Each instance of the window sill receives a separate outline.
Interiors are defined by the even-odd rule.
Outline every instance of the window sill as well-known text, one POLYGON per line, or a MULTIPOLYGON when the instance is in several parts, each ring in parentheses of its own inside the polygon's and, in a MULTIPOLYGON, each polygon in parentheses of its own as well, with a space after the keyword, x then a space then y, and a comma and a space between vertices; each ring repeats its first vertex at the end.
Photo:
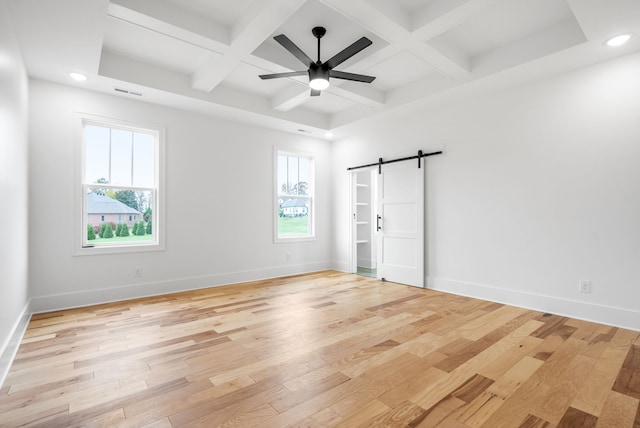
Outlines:
POLYGON ((291 236, 293 237, 281 238, 276 238, 274 239, 274 243, 279 244, 285 243, 300 242, 308 242, 315 241, 318 239, 314 236, 303 236, 299 237, 291 236))
POLYGON ((162 251, 165 249, 163 244, 155 244, 140 244, 133 246, 91 246, 76 248, 72 256, 88 256, 110 254, 126 254, 146 252, 162 251))

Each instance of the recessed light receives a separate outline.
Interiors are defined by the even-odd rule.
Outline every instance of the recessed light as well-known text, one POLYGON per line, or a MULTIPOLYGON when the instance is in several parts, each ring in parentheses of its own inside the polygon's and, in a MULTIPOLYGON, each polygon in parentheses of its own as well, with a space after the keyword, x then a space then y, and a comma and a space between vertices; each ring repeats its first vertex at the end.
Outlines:
POLYGON ((325 137, 330 138, 332 138, 334 134, 331 132, 326 132, 325 135, 325 137))
POLYGON ((611 38, 607 40, 606 45, 610 46, 611 47, 615 47, 620 46, 627 42, 632 36, 632 34, 623 34, 611 38))
POLYGON ((71 78, 72 78, 77 81, 84 81, 88 78, 86 76, 80 73, 73 72, 69 74, 71 78))

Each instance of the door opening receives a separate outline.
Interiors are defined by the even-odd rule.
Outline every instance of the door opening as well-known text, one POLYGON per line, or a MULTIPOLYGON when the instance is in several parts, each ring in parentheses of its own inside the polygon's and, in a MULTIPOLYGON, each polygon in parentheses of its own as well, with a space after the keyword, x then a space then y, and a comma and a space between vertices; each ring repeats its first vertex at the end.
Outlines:
MULTIPOLYGON (((352 216, 350 262, 351 273, 357 273, 360 265, 366 268, 366 264, 363 260, 363 254, 370 254, 370 260, 375 260, 375 278, 424 288, 425 279, 424 218, 424 172, 425 168, 422 158, 443 153, 442 150, 428 153, 418 150, 418 155, 389 160, 378 159, 379 162, 347 168, 351 173, 351 196, 352 216), (417 160, 417 165, 405 161, 417 160), (357 170, 366 171, 363 175, 357 170)), ((370 269, 367 273, 374 273, 370 269)))
POLYGON ((377 245, 375 233, 375 217, 377 180, 375 176, 377 170, 369 169, 351 172, 352 226, 352 245, 351 272, 361 275, 376 278, 377 276, 377 245))

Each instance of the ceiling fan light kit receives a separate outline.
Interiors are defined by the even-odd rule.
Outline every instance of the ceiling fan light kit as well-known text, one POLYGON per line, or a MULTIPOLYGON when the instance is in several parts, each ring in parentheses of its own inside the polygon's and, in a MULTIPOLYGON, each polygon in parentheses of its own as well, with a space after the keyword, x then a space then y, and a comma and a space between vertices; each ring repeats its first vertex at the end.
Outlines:
POLYGON ((311 32, 317 39, 317 61, 315 62, 287 37, 283 33, 273 38, 305 65, 309 69, 306 71, 298 71, 260 75, 261 80, 268 79, 301 76, 308 73, 311 96, 316 96, 320 95, 321 91, 329 87, 329 77, 334 78, 369 83, 373 81, 376 77, 338 71, 333 69, 340 64, 372 44, 371 40, 365 37, 361 38, 325 62, 322 62, 320 58, 320 40, 326 33, 325 27, 314 27, 311 32))
POLYGON ((323 90, 329 87, 329 71, 319 67, 312 67, 308 70, 309 78, 309 85, 312 89, 319 90, 323 90))

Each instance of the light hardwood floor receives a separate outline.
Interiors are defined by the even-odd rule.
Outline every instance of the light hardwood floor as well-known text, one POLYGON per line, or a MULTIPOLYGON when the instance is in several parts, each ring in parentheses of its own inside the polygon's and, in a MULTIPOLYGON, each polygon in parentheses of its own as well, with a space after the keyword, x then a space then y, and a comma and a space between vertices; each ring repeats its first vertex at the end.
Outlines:
POLYGON ((34 315, 5 384, 0 388, 0 427, 27 426, 66 427, 82 426, 215 427, 356 426, 463 427, 640 427, 640 333, 544 313, 331 271, 34 315))

